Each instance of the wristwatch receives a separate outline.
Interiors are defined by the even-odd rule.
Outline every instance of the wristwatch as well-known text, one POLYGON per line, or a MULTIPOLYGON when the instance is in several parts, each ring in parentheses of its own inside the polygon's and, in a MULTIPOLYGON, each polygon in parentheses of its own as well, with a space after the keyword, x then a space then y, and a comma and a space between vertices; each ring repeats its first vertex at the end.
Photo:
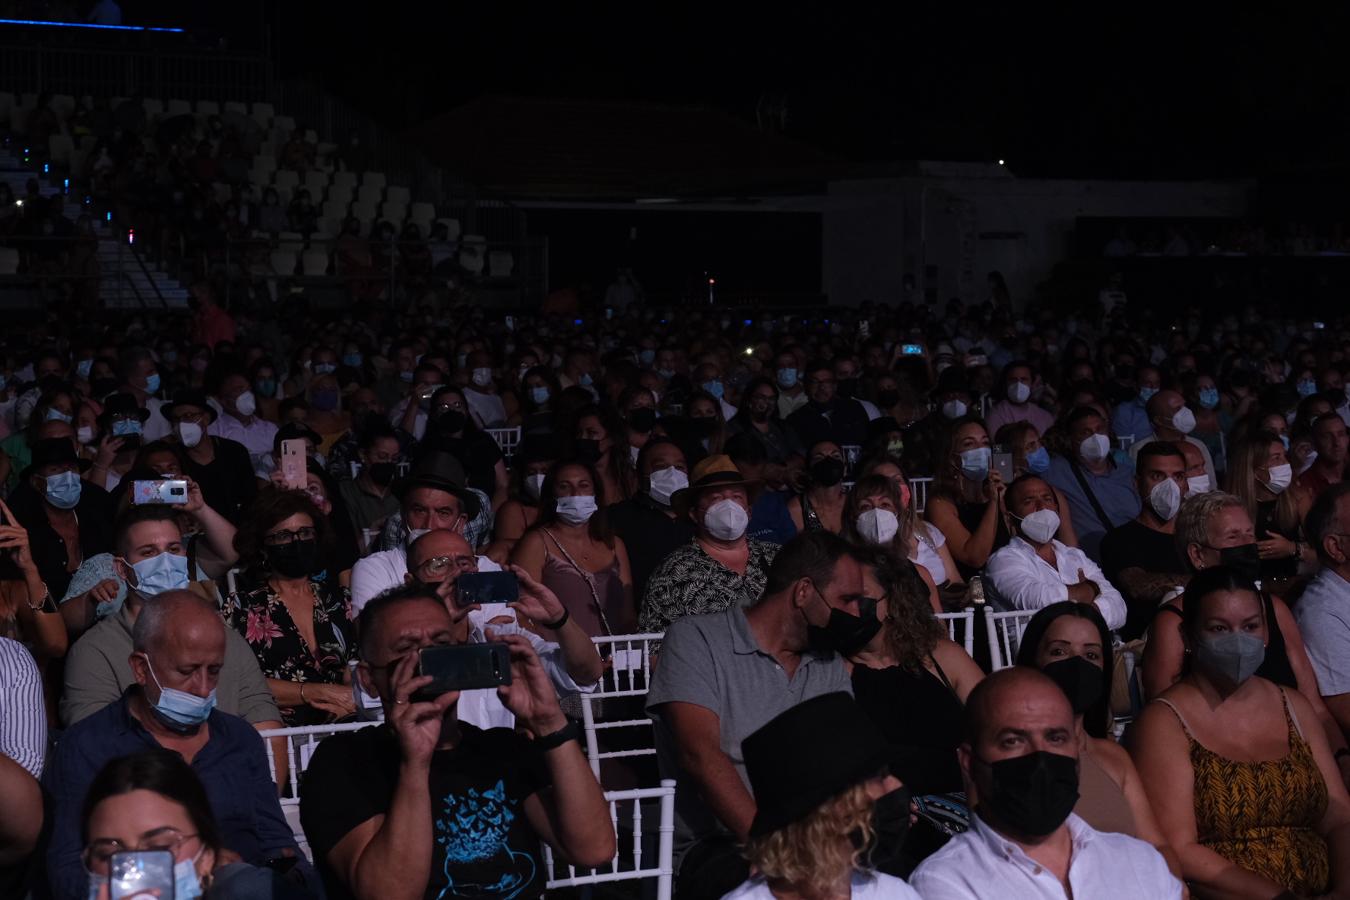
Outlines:
POLYGON ((580 743, 581 733, 581 727, 577 721, 568 718, 567 724, 562 728, 550 734, 536 737, 534 743, 542 753, 556 748, 571 740, 576 740, 580 743))

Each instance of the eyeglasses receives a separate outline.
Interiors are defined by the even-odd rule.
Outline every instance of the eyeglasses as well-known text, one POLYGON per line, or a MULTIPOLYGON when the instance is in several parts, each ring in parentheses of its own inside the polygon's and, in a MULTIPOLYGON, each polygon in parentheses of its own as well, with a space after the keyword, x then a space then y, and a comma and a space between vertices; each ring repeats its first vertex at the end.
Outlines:
POLYGON ((304 527, 294 530, 283 530, 264 535, 263 544, 270 546, 284 545, 299 540, 314 540, 318 534, 314 527, 304 527))
POLYGON ((105 876, 110 874, 111 857, 116 853, 131 851, 167 851, 177 856, 177 852, 185 841, 199 838, 198 833, 185 834, 172 827, 165 827, 155 831, 135 846, 128 846, 114 839, 102 839, 91 842, 85 849, 82 856, 85 867, 91 874, 105 876))
POLYGON ((452 565, 460 571, 470 571, 476 564, 476 558, 472 556, 439 556, 427 559, 417 566, 415 571, 425 581, 431 578, 442 578, 450 569, 452 565))

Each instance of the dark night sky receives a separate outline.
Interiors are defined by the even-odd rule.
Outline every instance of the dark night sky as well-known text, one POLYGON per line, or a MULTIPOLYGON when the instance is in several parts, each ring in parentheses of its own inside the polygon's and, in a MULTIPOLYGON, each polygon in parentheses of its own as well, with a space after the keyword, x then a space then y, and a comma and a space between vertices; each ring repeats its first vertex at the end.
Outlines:
POLYGON ((281 68, 322 73, 327 86, 400 129, 483 94, 635 99, 716 105, 752 119, 761 95, 786 96, 788 134, 855 161, 922 159, 1006 160, 1017 174, 1184 177, 1285 174, 1350 158, 1350 124, 1344 40, 1347 10, 1295 19, 1282 8, 1204 16, 1180 7, 1081 4, 1073 10, 1031 18, 1022 3, 980 8, 961 5, 823 4, 773 7, 752 16, 725 2, 713 7, 669 6, 669 17, 648 3, 606 13, 557 10, 454 9, 436 14, 420 3, 371 4, 369 16, 308 15, 292 3, 275 10, 281 68))

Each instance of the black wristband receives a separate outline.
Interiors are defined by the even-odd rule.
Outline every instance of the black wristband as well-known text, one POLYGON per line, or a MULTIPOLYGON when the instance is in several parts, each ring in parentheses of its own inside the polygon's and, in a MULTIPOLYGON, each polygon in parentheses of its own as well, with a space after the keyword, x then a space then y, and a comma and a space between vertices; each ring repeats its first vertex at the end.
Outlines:
POLYGON ((581 733, 581 727, 577 721, 568 718, 567 724, 562 728, 548 735, 536 737, 534 743, 542 753, 556 748, 571 740, 580 741, 581 733))
POLYGON ((541 622, 540 626, 546 629, 553 630, 558 630, 565 626, 570 619, 570 613, 565 606, 562 617, 554 622, 541 622))

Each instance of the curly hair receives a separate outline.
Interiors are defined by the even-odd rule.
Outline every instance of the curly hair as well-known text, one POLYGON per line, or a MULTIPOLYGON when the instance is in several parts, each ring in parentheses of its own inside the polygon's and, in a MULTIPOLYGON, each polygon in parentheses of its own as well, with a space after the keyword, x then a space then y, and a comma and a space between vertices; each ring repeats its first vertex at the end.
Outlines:
POLYGON ((868 543, 858 534, 856 520, 859 515, 861 502, 876 497, 884 497, 890 500, 896 511, 899 526, 897 534, 889 546, 893 551, 905 557, 913 550, 915 533, 915 515, 912 504, 902 504, 899 492, 892 480, 882 475, 870 474, 859 478, 846 497, 841 533, 846 539, 860 545, 868 543))
POLYGON ((311 518, 321 552, 326 559, 332 548, 332 530, 327 519, 305 491, 290 490, 270 485, 260 490, 245 514, 234 539, 233 546, 239 556, 240 567, 256 575, 270 573, 263 537, 280 522, 297 514, 305 514, 311 518))
POLYGON ((886 615, 882 623, 886 645, 901 667, 913 672, 922 670, 939 642, 948 633, 930 606, 928 588, 913 563, 896 557, 894 553, 879 549, 858 551, 858 557, 864 566, 871 567, 882 588, 886 606, 886 615))
POLYGON ((806 817, 769 834, 746 841, 745 857, 771 883, 780 883, 790 886, 793 891, 810 900, 824 900, 833 896, 841 880, 847 879, 854 870, 866 866, 862 848, 870 844, 873 835, 872 818, 874 802, 864 782, 853 786, 820 806, 806 817), (860 832, 862 840, 854 842, 860 832))

